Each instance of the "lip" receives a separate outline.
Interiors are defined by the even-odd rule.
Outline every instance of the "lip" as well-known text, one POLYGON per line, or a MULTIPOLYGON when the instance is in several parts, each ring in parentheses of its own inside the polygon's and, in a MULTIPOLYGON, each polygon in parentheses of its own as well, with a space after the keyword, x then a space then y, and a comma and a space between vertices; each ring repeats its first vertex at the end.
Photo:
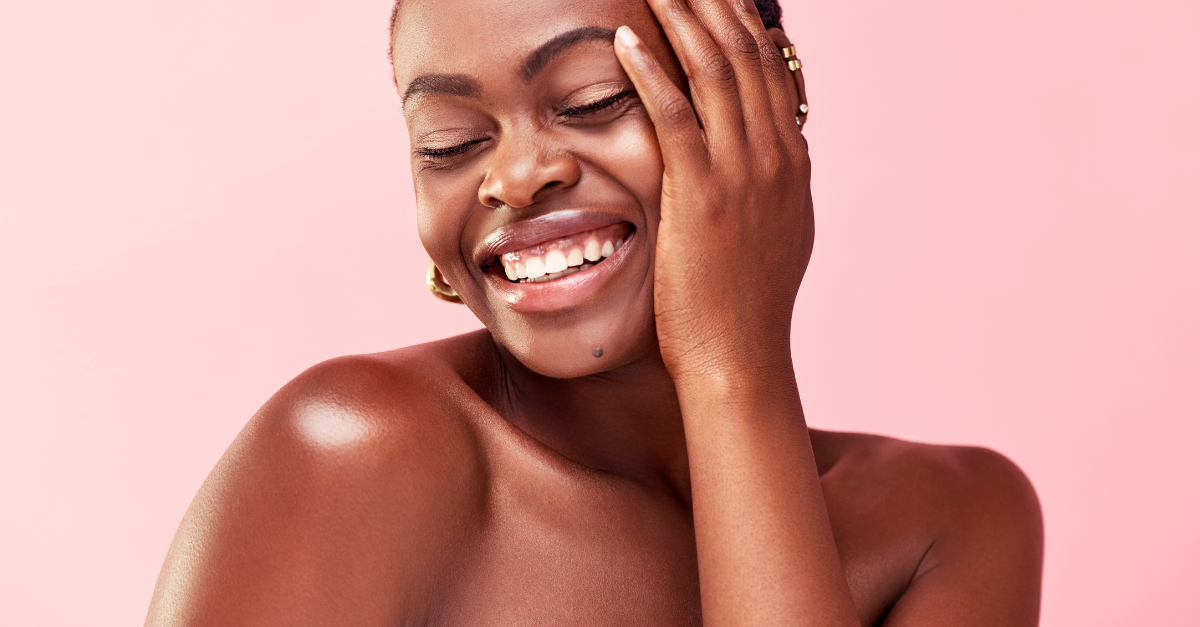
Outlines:
POLYGON ((539 243, 597 229, 629 220, 617 214, 600 211, 572 209, 556 211, 500 227, 487 236, 477 247, 473 258, 477 267, 484 268, 493 263, 500 254, 529 247, 539 243))
POLYGON ((641 245, 640 231, 635 227, 622 246, 611 255, 587 270, 577 272, 551 281, 518 283, 510 282, 493 262, 499 254, 531 246, 544 241, 595 229, 629 220, 612 213, 574 210, 562 210, 502 227, 487 237, 478 248, 476 260, 491 288, 512 310, 521 313, 546 313, 571 308, 587 300, 602 288, 623 266, 628 259, 641 245))

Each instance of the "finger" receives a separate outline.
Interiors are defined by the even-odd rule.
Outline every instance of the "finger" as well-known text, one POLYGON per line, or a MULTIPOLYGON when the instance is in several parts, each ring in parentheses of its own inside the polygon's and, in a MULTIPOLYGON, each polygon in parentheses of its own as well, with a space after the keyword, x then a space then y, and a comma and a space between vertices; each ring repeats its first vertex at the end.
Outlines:
POLYGON ((785 124, 794 124, 794 115, 787 65, 780 51, 780 47, 765 27, 754 0, 721 0, 730 2, 734 13, 753 38, 760 52, 759 61, 767 91, 777 117, 785 124))
POLYGON ((615 50, 619 61, 632 81, 655 128, 665 168, 670 172, 694 169, 707 162, 708 152, 695 111, 685 95, 670 78, 637 35, 628 26, 622 26, 616 31, 615 50))
POLYGON ((793 72, 796 84, 796 91, 798 95, 798 107, 800 107, 797 118, 799 127, 803 130, 803 125, 807 122, 808 112, 808 102, 806 94, 805 83, 802 69, 798 69, 793 72))
MULTIPOLYGON (((763 63, 780 54, 759 22, 758 29, 761 35, 761 41, 748 26, 745 14, 746 8, 744 0, 692 0, 693 9, 733 67, 736 79, 740 101, 747 124, 747 133, 753 133, 755 128, 769 128, 776 131, 777 108, 772 104, 772 96, 766 74, 767 66, 763 63)), ((755 11, 753 19, 758 20, 756 9, 750 1, 750 9, 755 11)))
POLYGON ((733 142, 740 143, 744 137, 744 122, 734 67, 684 0, 648 0, 688 79, 694 107, 707 136, 729 148, 733 142))
MULTIPOLYGON (((784 89, 785 93, 782 101, 787 108, 783 115, 789 117, 794 114, 797 116, 801 130, 807 119, 808 102, 806 93, 804 73, 800 66, 799 58, 795 57, 795 70, 791 69, 791 65, 787 63, 787 70, 783 77, 785 82, 784 89)), ((781 49, 789 47, 795 47, 788 37, 780 30, 767 31, 775 45, 781 49)))
POLYGON ((756 72, 760 71, 760 50, 751 32, 736 14, 729 0, 691 0, 692 11, 737 70, 743 69, 756 72))

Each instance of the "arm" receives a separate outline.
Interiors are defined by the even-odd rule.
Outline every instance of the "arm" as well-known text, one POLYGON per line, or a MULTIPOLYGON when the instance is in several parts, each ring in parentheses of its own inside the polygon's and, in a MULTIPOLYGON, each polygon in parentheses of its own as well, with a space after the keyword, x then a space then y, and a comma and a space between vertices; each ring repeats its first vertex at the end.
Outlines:
POLYGON ((834 542, 795 385, 781 381, 768 383, 751 376, 749 381, 732 380, 720 382, 698 378, 682 382, 680 396, 683 409, 690 466, 705 625, 859 625, 834 542))
MULTIPOLYGON (((649 0, 687 76, 687 86, 673 81, 645 44, 625 30, 619 31, 616 51, 655 125, 665 166, 655 273, 656 320, 661 353, 677 387, 687 437, 704 625, 859 625, 859 621, 835 545, 790 359, 790 324, 795 298, 811 252, 813 228, 807 147, 794 118, 803 87, 799 77, 788 74, 776 47, 788 44, 780 31, 765 32, 749 0, 649 0)), ((937 538, 887 620, 887 625, 1036 625, 1041 552, 1040 514, 1031 487, 1008 461, 976 467, 954 499, 953 524, 929 531, 937 538)))
POLYGON ((618 32, 617 54, 634 83, 656 127, 665 167, 655 274, 655 306, 660 348, 679 392, 688 448, 705 627, 733 625, 858 625, 858 621, 833 538, 791 364, 789 335, 792 308, 812 247, 812 208, 807 184, 809 165, 805 143, 795 120, 799 94, 772 37, 764 30, 753 3, 741 0, 695 0, 691 3, 649 0, 687 75, 691 102, 663 70, 647 47, 625 28, 618 32))

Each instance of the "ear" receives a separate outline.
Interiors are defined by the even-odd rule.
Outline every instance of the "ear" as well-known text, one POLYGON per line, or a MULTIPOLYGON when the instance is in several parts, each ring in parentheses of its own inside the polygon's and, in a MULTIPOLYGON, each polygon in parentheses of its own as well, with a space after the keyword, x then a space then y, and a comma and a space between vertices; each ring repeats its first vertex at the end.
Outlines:
MULTIPOLYGON (((802 69, 798 69, 790 72, 793 90, 792 94, 794 99, 790 106, 798 112, 801 104, 807 105, 808 103, 806 96, 804 78, 802 69)), ((783 30, 776 28, 771 28, 766 31, 778 48, 788 47, 793 45, 783 30)), ((801 125, 807 121, 807 113, 800 114, 801 125)))

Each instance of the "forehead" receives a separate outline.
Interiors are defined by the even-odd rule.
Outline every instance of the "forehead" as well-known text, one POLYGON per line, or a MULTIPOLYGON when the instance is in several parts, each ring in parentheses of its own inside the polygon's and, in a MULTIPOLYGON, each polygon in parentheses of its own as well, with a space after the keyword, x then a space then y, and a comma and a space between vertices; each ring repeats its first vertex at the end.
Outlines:
POLYGON ((557 35, 576 28, 599 27, 614 30, 622 25, 629 25, 642 35, 659 29, 645 0, 402 0, 393 37, 394 68, 401 90, 416 76, 429 72, 457 72, 485 76, 501 72, 506 74, 523 60, 528 52, 557 35))

